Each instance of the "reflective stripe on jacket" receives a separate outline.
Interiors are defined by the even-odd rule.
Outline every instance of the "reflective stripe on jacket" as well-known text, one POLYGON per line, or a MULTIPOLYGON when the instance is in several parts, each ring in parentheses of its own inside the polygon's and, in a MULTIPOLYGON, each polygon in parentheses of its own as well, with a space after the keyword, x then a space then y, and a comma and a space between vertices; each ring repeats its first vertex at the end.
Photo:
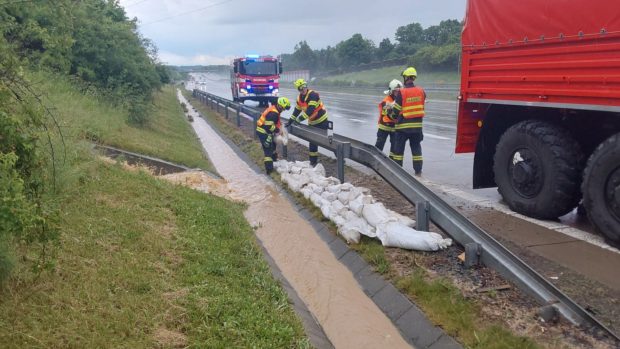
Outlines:
POLYGON ((300 94, 297 99, 297 104, 295 110, 293 114, 294 119, 302 123, 307 117, 309 125, 315 125, 327 120, 328 117, 322 101, 321 101, 319 96, 316 92, 312 90, 308 90, 304 96, 300 94), (297 118, 297 115, 300 115, 300 118, 297 118), (312 113, 309 116, 308 113, 312 113))
POLYGON ((400 90, 401 97, 400 95, 401 105, 395 104, 395 108, 399 113, 399 117, 395 128, 398 130, 409 129, 422 128, 422 121, 425 114, 424 104, 426 96, 424 90, 415 86, 402 88, 400 90))
POLYGON ((391 118, 388 110, 384 109, 384 106, 388 103, 392 103, 395 101, 391 95, 387 95, 378 105, 379 111, 378 128, 382 130, 390 132, 394 131, 395 120, 391 118))
POLYGON ((262 133, 269 134, 273 133, 281 128, 280 112, 278 110, 276 106, 271 106, 265 110, 257 121, 257 126, 256 130, 262 133))

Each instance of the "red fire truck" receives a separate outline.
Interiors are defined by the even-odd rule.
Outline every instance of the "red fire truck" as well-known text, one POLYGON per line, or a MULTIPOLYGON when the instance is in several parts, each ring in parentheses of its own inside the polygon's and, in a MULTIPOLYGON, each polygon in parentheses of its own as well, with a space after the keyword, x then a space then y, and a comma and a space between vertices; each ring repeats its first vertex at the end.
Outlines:
POLYGON ((572 211, 581 201, 592 224, 612 242, 620 244, 620 19, 616 3, 608 0, 524 0, 516 1, 494 0, 468 0, 462 39, 462 72, 458 119, 456 152, 474 152, 473 188, 497 187, 505 202, 516 212, 543 219, 554 219, 572 211))
POLYGON ((258 101, 260 106, 267 106, 269 102, 274 103, 277 101, 279 94, 279 77, 282 70, 282 65, 277 58, 270 56, 248 55, 247 56, 233 59, 231 70, 231 88, 233 99, 242 103, 246 100, 251 100, 258 101))

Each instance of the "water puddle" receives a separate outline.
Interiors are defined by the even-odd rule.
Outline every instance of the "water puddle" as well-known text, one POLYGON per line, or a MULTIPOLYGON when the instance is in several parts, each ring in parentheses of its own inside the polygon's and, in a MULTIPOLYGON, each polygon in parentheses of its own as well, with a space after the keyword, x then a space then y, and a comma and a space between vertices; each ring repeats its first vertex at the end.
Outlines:
MULTIPOLYGON (((336 259, 328 247, 318 236, 308 222, 303 219, 267 179, 251 170, 218 135, 211 127, 190 108, 190 113, 195 113, 193 126, 217 171, 227 180, 227 197, 247 203, 249 207, 244 215, 252 225, 258 227, 256 233, 270 255, 275 261, 281 271, 322 327, 329 339, 336 348, 412 348, 404 340, 393 324, 365 294, 349 270, 336 259)), ((189 104, 184 98, 179 92, 179 100, 189 104)))

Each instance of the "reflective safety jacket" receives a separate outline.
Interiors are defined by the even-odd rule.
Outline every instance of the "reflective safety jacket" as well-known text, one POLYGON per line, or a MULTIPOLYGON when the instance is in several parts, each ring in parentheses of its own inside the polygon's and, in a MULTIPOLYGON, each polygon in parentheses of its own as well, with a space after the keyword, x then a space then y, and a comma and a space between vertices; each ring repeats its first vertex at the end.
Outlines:
POLYGON ((328 115, 320 98, 318 93, 312 90, 308 90, 306 94, 302 96, 301 93, 297 99, 297 104, 292 115, 293 120, 301 123, 306 119, 308 119, 308 125, 315 125, 323 122, 328 119, 328 115))
POLYGON ((395 124, 395 120, 391 116, 391 111, 384 108, 387 103, 393 103, 394 99, 391 95, 387 95, 378 105, 379 111, 378 128, 385 131, 390 132, 394 131, 395 124))
POLYGON ((271 106, 265 110, 257 121, 256 131, 265 134, 271 134, 279 132, 281 126, 280 113, 276 106, 271 106))
POLYGON ((396 97, 395 105, 394 108, 398 113, 395 129, 398 131, 417 131, 421 132, 423 118, 425 114, 424 103, 425 105, 426 94, 422 88, 411 85, 400 89, 400 95, 396 97))

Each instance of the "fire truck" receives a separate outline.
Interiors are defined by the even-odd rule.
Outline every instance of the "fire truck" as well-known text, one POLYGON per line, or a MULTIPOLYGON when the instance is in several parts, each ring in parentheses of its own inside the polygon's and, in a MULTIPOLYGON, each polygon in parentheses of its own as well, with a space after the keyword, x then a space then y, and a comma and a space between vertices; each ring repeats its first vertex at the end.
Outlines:
POLYGON ((505 202, 512 210, 534 218, 555 219, 570 212, 581 203, 594 227, 614 244, 620 244, 620 18, 616 4, 608 0, 524 0, 516 1, 494 0, 469 0, 462 36, 462 66, 458 113, 456 153, 474 152, 473 188, 497 187, 505 202))
POLYGON ((233 100, 242 103, 247 100, 251 100, 259 102, 259 106, 267 106, 270 101, 273 105, 277 101, 279 94, 279 78, 282 71, 282 64, 277 58, 270 56, 246 55, 245 57, 235 58, 232 63, 231 70, 231 88, 233 100))

